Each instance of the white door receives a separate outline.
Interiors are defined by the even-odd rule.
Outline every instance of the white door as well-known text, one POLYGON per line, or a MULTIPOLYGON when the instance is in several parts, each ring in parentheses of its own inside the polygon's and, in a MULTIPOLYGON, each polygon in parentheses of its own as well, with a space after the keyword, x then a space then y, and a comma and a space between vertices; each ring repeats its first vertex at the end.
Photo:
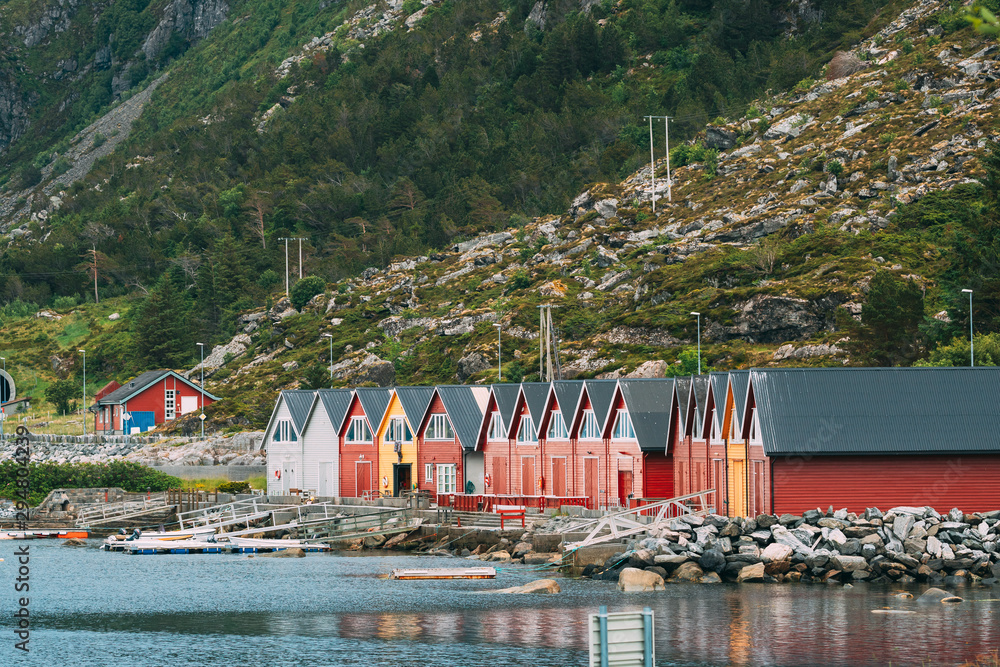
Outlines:
POLYGON ((319 462, 319 469, 318 495, 321 497, 333 497, 333 462, 319 462))
POLYGON ((291 460, 287 460, 283 463, 282 482, 282 491, 283 495, 289 495, 291 488, 298 488, 296 481, 296 474, 294 462, 291 460))

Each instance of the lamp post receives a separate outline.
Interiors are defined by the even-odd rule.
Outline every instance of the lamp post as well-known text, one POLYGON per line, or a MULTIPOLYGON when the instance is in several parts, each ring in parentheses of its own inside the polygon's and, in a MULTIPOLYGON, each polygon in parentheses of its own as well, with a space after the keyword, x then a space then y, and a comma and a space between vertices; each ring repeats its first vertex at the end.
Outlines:
MULTIPOLYGON (((0 395, 0 442, 5 442, 4 423, 6 416, 5 411, 2 406, 4 396, 0 395)), ((4 373, 6 375, 6 357, 0 357, 0 360, 2 360, 4 373)))
POLYGON ((86 353, 85 349, 77 350, 82 353, 83 357, 83 434, 86 435, 87 418, 86 393, 86 353))
POLYGON ((970 366, 974 368, 974 350, 973 327, 973 317, 972 306, 973 290, 969 289, 963 289, 961 293, 967 293, 969 297, 970 331, 970 366))
POLYGON ((201 424, 201 438, 204 439, 204 344, 199 342, 197 345, 200 349, 201 357, 201 363, 200 367, 201 373, 201 405, 199 417, 201 424))
POLYGON ((692 311, 690 315, 695 315, 697 318, 697 334, 698 374, 701 375, 701 364, 700 341, 700 312, 692 311))
POLYGON ((501 354, 502 356, 501 339, 501 329, 502 325, 500 323, 496 323, 492 325, 497 328, 498 334, 498 382, 502 382, 502 361, 501 354))
POLYGON ((329 353, 330 371, 330 378, 331 386, 332 388, 333 376, 332 343, 333 336, 329 333, 325 333, 321 336, 329 339, 329 345, 330 349, 329 353))

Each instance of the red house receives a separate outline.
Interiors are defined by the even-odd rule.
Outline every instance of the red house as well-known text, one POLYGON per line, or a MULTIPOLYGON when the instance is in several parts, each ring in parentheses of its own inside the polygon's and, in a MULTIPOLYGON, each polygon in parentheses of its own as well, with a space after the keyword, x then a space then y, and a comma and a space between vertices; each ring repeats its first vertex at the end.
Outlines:
POLYGON ((618 384, 609 414, 605 421, 604 433, 608 443, 608 471, 607 475, 608 495, 612 505, 634 506, 644 500, 649 501, 667 499, 678 495, 674 486, 674 454, 680 430, 676 383, 669 379, 621 379, 618 384))
POLYGON ((570 439, 569 425, 573 423, 574 411, 577 407, 583 386, 583 380, 553 381, 539 425, 543 465, 541 475, 545 485, 544 492, 559 497, 581 495, 573 474, 576 466, 575 440, 570 439))
POLYGON ((193 412, 199 412, 220 398, 171 370, 157 370, 145 372, 97 400, 95 404, 94 432, 115 433, 133 432, 137 429, 143 431, 173 420, 179 416, 193 412), (122 426, 123 414, 126 418, 124 432, 122 426))
POLYGON ((490 394, 480 427, 478 441, 484 455, 484 481, 486 494, 510 494, 514 492, 510 483, 511 449, 512 444, 508 434, 520 388, 519 384, 493 384, 490 389, 490 394))
POLYGON ((418 489, 437 495, 471 492, 482 493, 482 480, 470 470, 470 455, 474 458, 478 433, 482 420, 482 406, 477 393, 488 393, 487 387, 453 386, 437 386, 424 414, 417 427, 417 457, 418 489))
POLYGON ((361 498, 364 494, 378 490, 378 447, 374 434, 384 415, 390 401, 390 391, 384 388, 358 388, 354 392, 342 423, 336 426, 340 445, 339 476, 341 496, 361 498))

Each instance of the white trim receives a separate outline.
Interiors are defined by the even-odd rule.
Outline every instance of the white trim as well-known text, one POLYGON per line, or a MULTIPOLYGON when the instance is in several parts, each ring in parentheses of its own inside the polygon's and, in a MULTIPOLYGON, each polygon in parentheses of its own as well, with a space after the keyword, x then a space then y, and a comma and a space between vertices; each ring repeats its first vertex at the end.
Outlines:
POLYGON ((602 439, 599 423, 598 423, 595 411, 592 408, 583 410, 583 415, 578 433, 578 440, 597 441, 602 439), (588 420, 588 415, 593 417, 593 425, 597 435, 595 436, 587 436, 583 434, 588 420))

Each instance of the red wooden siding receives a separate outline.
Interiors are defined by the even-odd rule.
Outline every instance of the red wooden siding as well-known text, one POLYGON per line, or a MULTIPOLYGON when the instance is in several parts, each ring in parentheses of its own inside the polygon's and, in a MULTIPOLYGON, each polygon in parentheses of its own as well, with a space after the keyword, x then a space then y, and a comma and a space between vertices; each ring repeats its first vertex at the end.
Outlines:
MULTIPOLYGON (((165 390, 170 389, 175 390, 175 419, 181 417, 182 397, 197 397, 196 413, 200 411, 202 394, 200 388, 193 387, 169 375, 131 398, 122 405, 110 406, 102 406, 107 408, 108 422, 102 421, 104 413, 102 409, 98 409, 94 418, 95 431, 114 430, 121 431, 121 415, 123 411, 154 412, 154 424, 159 425, 165 423, 165 390)), ((211 405, 215 401, 205 394, 204 401, 205 406, 211 405)))
POLYGON ((362 417, 366 416, 359 399, 354 396, 342 429, 339 434, 340 452, 340 490, 342 497, 360 497, 364 491, 378 489, 378 451, 373 436, 373 442, 369 444, 350 444, 345 441, 347 431, 350 425, 351 417, 362 417))
POLYGON ((846 508, 859 514, 869 507, 877 507, 885 511, 895 506, 931 506, 941 513, 956 507, 966 512, 994 510, 1000 506, 1000 455, 945 456, 925 455, 901 456, 842 456, 814 457, 804 462, 801 456, 773 459, 773 478, 769 480, 773 499, 773 514, 800 513, 808 509, 846 508))
POLYGON ((462 448, 457 438, 445 441, 441 440, 429 440, 425 439, 426 430, 431 420, 430 416, 436 414, 448 414, 439 396, 435 393, 426 418, 423 424, 416 426, 419 430, 417 437, 417 469, 415 473, 418 478, 418 489, 437 493, 437 465, 452 464, 456 465, 456 493, 464 493, 464 477, 462 448), (429 463, 433 467, 433 476, 430 480, 426 479, 426 467, 429 463))
POLYGON ((643 454, 643 477, 642 498, 656 498, 665 499, 675 497, 674 478, 674 466, 673 457, 664 454, 650 452, 643 454))

